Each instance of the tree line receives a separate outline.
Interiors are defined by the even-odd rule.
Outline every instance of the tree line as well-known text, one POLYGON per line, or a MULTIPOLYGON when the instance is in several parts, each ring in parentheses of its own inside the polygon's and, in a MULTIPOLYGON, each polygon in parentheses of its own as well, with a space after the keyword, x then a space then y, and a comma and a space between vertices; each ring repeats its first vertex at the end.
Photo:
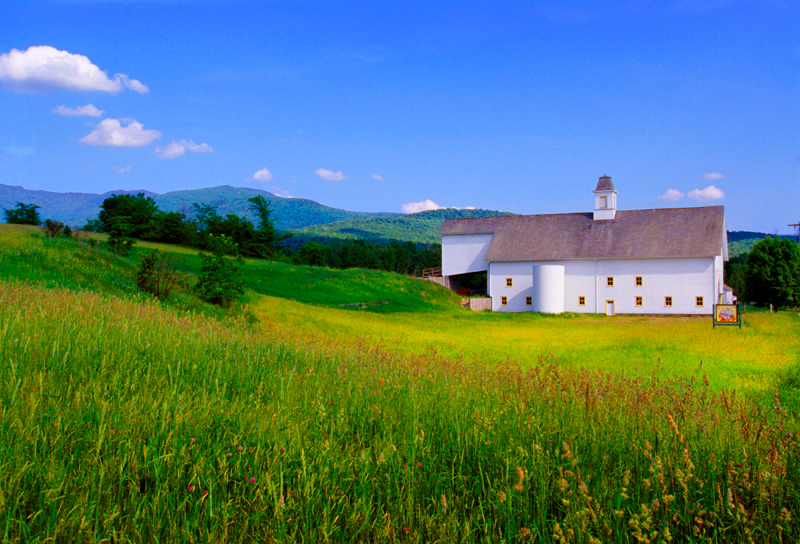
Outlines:
MULTIPOLYGON (((138 240, 184 245, 214 252, 218 248, 220 237, 224 237, 232 243, 225 245, 228 253, 254 258, 263 258, 308 265, 342 269, 359 267, 420 276, 423 269, 441 266, 441 245, 390 240, 383 243, 361 240, 313 239, 307 241, 294 251, 281 243, 292 235, 275 230, 270 202, 260 195, 249 199, 251 209, 258 218, 257 225, 235 214, 220 215, 215 206, 203 203, 193 203, 194 218, 190 219, 183 213, 161 211, 153 199, 140 193, 133 195, 128 194, 112 195, 103 201, 97 218, 89 221, 83 229, 109 234, 109 242, 116 251, 125 252, 138 240)), ((6 222, 39 225, 38 206, 19 203, 14 210, 6 210, 6 222)))

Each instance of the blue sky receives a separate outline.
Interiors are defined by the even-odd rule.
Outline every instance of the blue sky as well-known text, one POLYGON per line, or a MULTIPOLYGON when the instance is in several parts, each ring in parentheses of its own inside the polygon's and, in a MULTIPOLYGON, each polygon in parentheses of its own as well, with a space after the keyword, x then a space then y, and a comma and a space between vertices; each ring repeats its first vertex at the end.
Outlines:
POLYGON ((223 185, 258 187, 282 196, 309 198, 334 207, 362 211, 411 211, 435 206, 488 208, 527 214, 591 211, 597 177, 606 174, 614 179, 621 209, 725 204, 728 229, 788 233, 800 217, 800 8, 795 1, 672 0, 499 2, 371 1, 366 2, 161 0, 4 0, 0 5, 0 183, 34 189, 99 193, 116 189, 145 189, 158 192, 223 185))

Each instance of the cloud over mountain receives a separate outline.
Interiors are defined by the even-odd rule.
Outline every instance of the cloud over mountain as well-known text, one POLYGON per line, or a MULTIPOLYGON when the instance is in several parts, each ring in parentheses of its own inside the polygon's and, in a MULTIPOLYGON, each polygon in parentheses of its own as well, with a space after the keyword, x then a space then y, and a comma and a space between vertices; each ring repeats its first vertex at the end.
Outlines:
POLYGON ((413 202, 402 205, 401 208, 402 212, 408 214, 432 210, 443 209, 443 207, 437 204, 429 199, 419 202, 413 202))

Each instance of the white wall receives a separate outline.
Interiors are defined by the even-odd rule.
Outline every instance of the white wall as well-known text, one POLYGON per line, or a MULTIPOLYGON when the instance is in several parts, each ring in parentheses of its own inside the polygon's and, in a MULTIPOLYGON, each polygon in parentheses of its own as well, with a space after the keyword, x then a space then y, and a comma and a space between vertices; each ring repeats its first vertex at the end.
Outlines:
POLYGON ((688 259, 640 259, 607 261, 597 260, 518 262, 495 262, 491 264, 488 281, 494 311, 532 311, 534 307, 526 305, 526 296, 533 296, 533 265, 538 264, 552 264, 565 266, 564 310, 568 312, 585 313, 605 313, 606 301, 613 299, 616 313, 641 314, 689 314, 710 315, 717 300, 716 285, 717 259, 713 257, 688 259), (635 276, 642 276, 643 286, 635 286, 635 276), (672 296, 672 307, 665 306, 665 296, 672 296), (703 296, 703 307, 696 306, 696 296, 703 296), (614 286, 607 286, 607 276, 614 276, 614 286), (636 296, 642 296, 643 306, 636 306, 636 296), (508 304, 503 306, 501 302, 501 296, 507 296, 508 304), (585 297, 585 306, 579 306, 579 296, 585 297), (506 287, 506 280, 512 277, 512 287, 506 287))
POLYGON ((484 259, 493 235, 489 234, 471 234, 467 235, 447 235, 442 237, 442 275, 447 276, 488 270, 488 263, 484 259))

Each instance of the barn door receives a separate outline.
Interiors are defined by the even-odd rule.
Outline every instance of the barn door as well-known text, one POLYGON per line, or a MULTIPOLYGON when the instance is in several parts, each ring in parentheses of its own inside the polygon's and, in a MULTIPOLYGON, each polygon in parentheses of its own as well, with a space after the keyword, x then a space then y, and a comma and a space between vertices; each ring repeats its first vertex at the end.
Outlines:
POLYGON ((607 300, 606 303, 606 315, 609 316, 613 316, 615 315, 614 310, 614 301, 612 300, 607 300))

